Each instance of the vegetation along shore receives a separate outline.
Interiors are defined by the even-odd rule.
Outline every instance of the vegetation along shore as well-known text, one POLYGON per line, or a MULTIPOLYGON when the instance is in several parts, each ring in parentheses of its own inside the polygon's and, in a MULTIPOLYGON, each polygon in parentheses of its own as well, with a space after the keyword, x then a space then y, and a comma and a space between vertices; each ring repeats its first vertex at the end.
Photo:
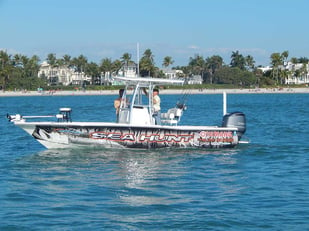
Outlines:
MULTIPOLYGON (((46 59, 42 60, 34 54, 31 58, 21 54, 10 54, 3 50, 0 50, 0 90, 5 91, 1 95, 12 94, 16 94, 29 95, 33 90, 37 94, 37 89, 45 90, 39 94, 53 94, 54 90, 58 89, 71 91, 72 94, 89 94, 92 90, 96 90, 100 92, 104 90, 114 91, 120 83, 115 82, 112 77, 118 75, 126 76, 130 75, 143 77, 150 76, 158 78, 177 78, 185 80, 186 84, 198 84, 201 86, 195 86, 193 91, 197 93, 216 92, 220 90, 208 90, 210 89, 227 87, 237 89, 251 89, 249 90, 240 90, 239 92, 255 93, 262 92, 300 92, 299 88, 294 90, 289 87, 303 87, 305 90, 309 83, 309 73, 308 63, 309 59, 306 57, 295 57, 289 58, 289 52, 287 51, 273 53, 270 57, 270 66, 264 67, 256 64, 253 56, 240 54, 238 50, 231 53, 231 59, 229 63, 224 63, 223 58, 218 55, 214 55, 206 58, 198 54, 189 58, 188 65, 184 66, 172 66, 174 62, 171 56, 165 56, 159 68, 154 61, 154 55, 150 49, 146 49, 143 54, 138 63, 132 61, 130 53, 124 53, 118 60, 112 60, 109 58, 103 58, 99 63, 91 62, 83 55, 76 57, 65 55, 58 59, 54 53, 47 55, 46 59), (288 89, 282 91, 270 90, 268 89, 288 89), (206 83, 208 87, 204 90, 201 90, 206 83), (75 90, 81 90, 81 93, 75 90)), ((64 94, 64 92, 56 91, 55 94, 64 94)))
MULTIPOLYGON (((279 93, 277 94, 284 93, 309 93, 309 87, 305 88, 267 88, 245 89, 188 89, 184 90, 178 89, 162 89, 159 94, 182 94, 186 93, 191 94, 221 94, 225 92, 229 94, 274 94, 279 93)), ((72 96, 77 95, 81 96, 85 95, 118 95, 118 90, 72 90, 74 91, 68 90, 51 90, 47 91, 12 91, 0 92, 0 97, 21 96, 72 96)))

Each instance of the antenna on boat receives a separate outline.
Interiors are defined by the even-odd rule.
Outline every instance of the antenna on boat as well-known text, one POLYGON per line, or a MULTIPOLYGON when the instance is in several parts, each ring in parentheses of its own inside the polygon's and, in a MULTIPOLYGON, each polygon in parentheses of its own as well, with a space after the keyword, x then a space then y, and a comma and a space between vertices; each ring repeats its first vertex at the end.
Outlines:
POLYGON ((223 116, 227 114, 227 98, 225 90, 223 93, 223 116))
POLYGON ((137 76, 138 78, 140 74, 139 71, 139 43, 137 43, 137 76))

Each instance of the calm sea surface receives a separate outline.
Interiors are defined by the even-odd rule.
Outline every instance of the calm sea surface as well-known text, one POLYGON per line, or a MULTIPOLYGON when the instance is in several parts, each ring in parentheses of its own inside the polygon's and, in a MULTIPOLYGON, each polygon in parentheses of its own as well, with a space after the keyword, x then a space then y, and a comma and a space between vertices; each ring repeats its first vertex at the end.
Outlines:
MULTIPOLYGON (((71 107, 73 111, 73 120, 88 121, 114 121, 113 96, 53 96, 31 97, 0 97, 0 226, 0 230, 225 230, 309 230, 309 94, 242 94, 228 96, 228 111, 243 111, 247 117, 247 136, 252 143, 232 149, 218 150, 188 149, 178 150, 113 150, 91 149, 63 150, 46 150, 31 137, 18 128, 7 122, 5 116, 7 112, 11 114, 38 115, 55 114, 59 107, 71 107)), ((188 107, 181 124, 204 125, 220 125, 222 116, 222 95, 191 95, 188 100, 188 107)), ((163 110, 172 107, 179 96, 175 95, 161 95, 163 110)))

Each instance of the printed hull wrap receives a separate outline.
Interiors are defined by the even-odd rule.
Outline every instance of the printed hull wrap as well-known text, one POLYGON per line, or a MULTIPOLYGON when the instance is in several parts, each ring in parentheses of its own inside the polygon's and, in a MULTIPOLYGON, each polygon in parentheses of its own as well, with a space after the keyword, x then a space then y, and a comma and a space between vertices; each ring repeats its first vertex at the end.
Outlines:
POLYGON ((198 129, 192 130, 169 128, 159 127, 161 128, 125 127, 97 127, 73 126, 67 127, 44 125, 36 125, 32 134, 39 142, 48 148, 62 148, 68 146, 76 146, 93 145, 97 146, 100 145, 108 148, 112 147, 125 148, 140 148, 145 149, 154 148, 177 147, 181 148, 194 147, 212 148, 233 147, 238 144, 238 137, 235 130, 222 129, 218 128, 214 129, 198 129))

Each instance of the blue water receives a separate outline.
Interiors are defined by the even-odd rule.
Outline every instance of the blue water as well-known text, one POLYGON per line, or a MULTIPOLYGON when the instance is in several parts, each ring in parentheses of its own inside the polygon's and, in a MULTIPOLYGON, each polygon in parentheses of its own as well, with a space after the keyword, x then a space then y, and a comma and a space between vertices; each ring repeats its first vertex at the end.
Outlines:
MULTIPOLYGON (((46 150, 26 133, 6 121, 5 113, 31 115, 54 114, 61 107, 71 107, 73 111, 73 120, 92 121, 114 121, 113 96, 76 96, 0 97, 1 116, 0 121, 0 230, 309 230, 309 94, 241 94, 228 96, 228 111, 240 110, 246 113, 248 126, 246 135, 252 142, 248 145, 242 145, 235 149, 217 150, 192 149, 188 150, 102 150, 98 149, 54 150, 46 150)), ((222 95, 191 95, 188 102, 188 108, 182 120, 182 124, 207 125, 220 124, 222 115, 222 95)), ((179 96, 161 95, 163 108, 172 107, 179 96)))

